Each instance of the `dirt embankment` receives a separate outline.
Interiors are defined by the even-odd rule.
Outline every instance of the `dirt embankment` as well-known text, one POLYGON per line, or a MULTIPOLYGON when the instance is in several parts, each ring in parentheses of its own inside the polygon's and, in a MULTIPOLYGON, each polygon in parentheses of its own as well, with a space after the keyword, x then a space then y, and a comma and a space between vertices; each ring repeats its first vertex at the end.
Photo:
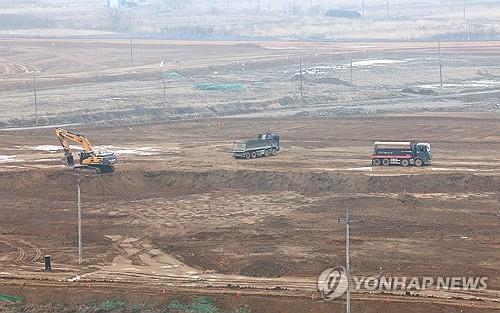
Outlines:
POLYGON ((42 171, 4 172, 0 174, 0 194, 18 196, 65 200, 73 199, 76 183, 79 178, 87 197, 92 200, 111 199, 131 200, 158 197, 170 197, 203 192, 220 189, 233 188, 253 192, 278 191, 291 191, 317 193, 325 192, 366 193, 376 192, 405 193, 489 192, 496 192, 500 183, 500 177, 462 173, 449 174, 445 173, 433 174, 386 176, 373 176, 364 174, 313 172, 280 172, 245 170, 225 170, 203 171, 181 170, 141 171, 136 170, 126 171, 121 170, 112 174, 95 176, 80 176, 68 171, 42 171))

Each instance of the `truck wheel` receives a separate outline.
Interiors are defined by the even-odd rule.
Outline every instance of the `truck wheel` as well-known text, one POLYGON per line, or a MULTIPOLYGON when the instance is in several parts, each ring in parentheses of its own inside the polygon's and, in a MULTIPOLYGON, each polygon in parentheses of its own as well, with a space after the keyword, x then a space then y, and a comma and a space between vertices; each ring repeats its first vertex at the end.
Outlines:
POLYGON ((276 148, 273 148, 271 152, 272 155, 275 156, 277 155, 278 151, 276 148))
POLYGON ((271 153, 272 152, 268 149, 266 149, 264 153, 265 158, 266 157, 270 157, 269 156, 271 153))
POLYGON ((383 158, 382 163, 384 166, 389 166, 390 164, 390 160, 388 159, 384 159, 383 158))
POLYGON ((257 153, 254 151, 252 151, 251 154, 251 158, 254 159, 257 157, 257 153))
POLYGON ((401 165, 405 167, 409 166, 410 163, 408 159, 404 159, 402 160, 401 161, 401 165))
POLYGON ((375 166, 380 166, 382 162, 381 161, 380 159, 373 159, 372 164, 375 166))
POLYGON ((415 159, 414 164, 416 165, 414 166, 421 167, 423 165, 423 161, 420 159, 415 159))
POLYGON ((245 159, 250 159, 251 157, 251 156, 250 152, 246 152, 245 155, 245 159))

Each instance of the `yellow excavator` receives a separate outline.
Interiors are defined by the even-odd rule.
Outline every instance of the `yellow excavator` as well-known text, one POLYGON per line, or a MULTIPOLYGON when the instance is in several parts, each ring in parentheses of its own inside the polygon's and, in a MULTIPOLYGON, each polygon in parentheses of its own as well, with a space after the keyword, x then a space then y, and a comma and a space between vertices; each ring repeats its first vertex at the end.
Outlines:
POLYGON ((110 173, 114 171, 114 167, 117 162, 117 158, 114 152, 108 152, 94 151, 89 141, 85 136, 67 131, 58 127, 56 130, 56 135, 60 142, 65 152, 65 156, 62 160, 66 167, 77 171, 84 170, 91 170, 97 173, 110 173), (69 141, 75 142, 82 146, 82 151, 79 151, 79 162, 76 164, 70 149, 69 141))

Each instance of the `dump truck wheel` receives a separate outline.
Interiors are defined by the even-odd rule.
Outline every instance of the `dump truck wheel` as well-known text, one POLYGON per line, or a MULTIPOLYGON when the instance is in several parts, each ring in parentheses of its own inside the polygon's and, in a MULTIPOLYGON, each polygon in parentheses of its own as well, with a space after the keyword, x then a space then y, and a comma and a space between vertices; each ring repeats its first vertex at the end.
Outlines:
POLYGON ((266 149, 264 153, 264 156, 267 157, 271 154, 271 151, 268 149, 266 149))
POLYGON ((382 162, 381 161, 380 159, 373 159, 372 164, 375 166, 380 166, 382 162))
POLYGON ((401 161, 401 165, 405 167, 409 166, 410 163, 408 159, 404 159, 402 160, 401 161))
POLYGON ((382 163, 384 166, 389 166, 390 164, 390 160, 388 159, 384 159, 383 158, 382 163))
POLYGON ((414 161, 415 166, 420 167, 423 165, 423 161, 420 159, 415 159, 415 163, 414 161))
POLYGON ((245 155, 245 159, 250 159, 251 157, 251 156, 250 152, 246 152, 245 155))
POLYGON ((251 153, 251 158, 254 159, 257 157, 257 153, 254 151, 252 152, 251 153))
POLYGON ((272 155, 275 156, 276 156, 278 152, 277 149, 273 148, 271 152, 272 155))

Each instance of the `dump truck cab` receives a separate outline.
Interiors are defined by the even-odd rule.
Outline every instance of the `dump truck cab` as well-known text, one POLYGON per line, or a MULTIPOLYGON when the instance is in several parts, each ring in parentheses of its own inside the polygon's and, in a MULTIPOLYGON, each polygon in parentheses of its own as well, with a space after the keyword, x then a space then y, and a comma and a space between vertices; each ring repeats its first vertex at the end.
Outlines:
POLYGON ((430 164, 432 160, 432 154, 431 145, 428 143, 417 143, 413 146, 414 150, 414 156, 423 160, 424 164, 430 164))
POLYGON ((258 140, 273 140, 279 143, 279 139, 280 139, 278 134, 276 133, 266 132, 268 133, 259 134, 258 136, 258 140))

